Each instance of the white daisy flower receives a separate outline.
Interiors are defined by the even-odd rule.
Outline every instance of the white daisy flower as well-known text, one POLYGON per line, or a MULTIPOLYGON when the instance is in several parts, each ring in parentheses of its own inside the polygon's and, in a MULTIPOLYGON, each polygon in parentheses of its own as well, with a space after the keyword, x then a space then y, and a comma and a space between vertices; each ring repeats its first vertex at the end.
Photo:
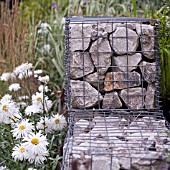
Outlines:
POLYGON ((38 169, 32 168, 28 168, 28 170, 36 170, 38 169))
POLYGON ((58 115, 53 115, 50 120, 51 120, 52 125, 52 129, 55 130, 61 130, 67 126, 67 123, 64 116, 62 115, 56 114, 58 115))
POLYGON ((32 97, 32 104, 38 106, 41 110, 45 109, 46 113, 50 108, 51 110, 52 105, 52 101, 48 99, 48 97, 41 92, 39 93, 40 92, 36 92, 36 94, 33 94, 32 97))
POLYGON ((35 154, 39 155, 43 154, 44 150, 46 153, 47 149, 47 145, 49 144, 47 141, 47 139, 45 135, 42 135, 39 131, 37 134, 33 134, 33 133, 29 135, 23 139, 24 143, 23 145, 24 145, 30 156, 35 154))
POLYGON ((32 63, 24 63, 14 69, 13 73, 17 76, 18 76, 19 79, 30 77, 32 75, 31 70, 33 66, 32 67, 32 63))
POLYGON ((49 156, 49 152, 47 150, 43 150, 43 151, 37 154, 31 154, 29 157, 28 161, 31 163, 39 164, 43 164, 43 163, 47 158, 45 157, 49 156))
POLYGON ((12 156, 16 162, 18 160, 22 161, 28 159, 28 155, 29 156, 27 151, 24 145, 23 147, 23 144, 19 144, 21 145, 17 144, 13 149, 12 156))
POLYGON ((49 76, 47 75, 42 77, 40 76, 39 75, 38 79, 40 82, 47 83, 49 80, 49 76))
POLYGON ((5 73, 3 73, 0 78, 1 80, 2 81, 8 82, 7 81, 11 78, 11 74, 13 73, 7 72, 5 73))
POLYGON ((20 84, 16 83, 14 83, 9 86, 9 91, 16 91, 20 89, 21 89, 21 88, 20 84))
POLYGON ((35 105, 31 105, 29 106, 25 109, 25 113, 26 115, 30 115, 40 113, 44 112, 43 111, 39 106, 35 105))
POLYGON ((19 108, 15 102, 13 101, 12 100, 10 95, 5 95, 0 101, 0 122, 4 123, 8 123, 6 124, 10 123, 10 119, 14 118, 16 115, 20 114, 19 109, 19 108))
POLYGON ((46 92, 50 91, 48 88, 48 86, 46 86, 40 85, 38 88, 39 92, 43 92, 41 93, 46 92))
POLYGON ((23 137, 27 137, 28 135, 32 133, 33 128, 34 128, 32 123, 30 123, 28 119, 24 119, 26 120, 22 120, 21 122, 15 124, 15 129, 12 130, 12 132, 13 136, 17 139, 19 139, 23 137))
POLYGON ((10 101, 12 100, 12 95, 6 94, 2 97, 1 102, 9 100, 7 101, 10 101))
POLYGON ((52 125, 50 119, 46 117, 45 118, 43 117, 42 116, 40 120, 37 124, 37 128, 40 130, 44 130, 45 128, 45 132, 48 133, 52 131, 52 125))

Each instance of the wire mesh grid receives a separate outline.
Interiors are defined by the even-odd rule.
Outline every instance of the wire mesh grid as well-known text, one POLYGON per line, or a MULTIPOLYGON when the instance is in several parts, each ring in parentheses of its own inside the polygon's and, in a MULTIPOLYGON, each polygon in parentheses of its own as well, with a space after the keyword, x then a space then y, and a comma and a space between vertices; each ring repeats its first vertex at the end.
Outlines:
POLYGON ((97 170, 109 169, 107 170, 130 169, 140 169, 142 166, 149 170, 156 167, 162 169, 165 165, 163 159, 163 151, 169 147, 170 141, 166 133, 165 121, 160 106, 160 70, 159 66, 158 35, 158 31, 157 27, 159 23, 155 20, 128 18, 96 17, 72 17, 67 19, 65 27, 66 47, 65 59, 66 73, 66 84, 65 86, 69 128, 64 147, 63 169, 69 169, 74 170, 78 169, 97 170))

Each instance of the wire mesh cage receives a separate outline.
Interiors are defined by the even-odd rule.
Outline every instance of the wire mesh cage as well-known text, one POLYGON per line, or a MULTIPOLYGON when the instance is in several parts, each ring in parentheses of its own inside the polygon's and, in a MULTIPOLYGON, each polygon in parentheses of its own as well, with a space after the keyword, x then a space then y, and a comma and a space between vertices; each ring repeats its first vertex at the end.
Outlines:
POLYGON ((160 108, 160 76, 158 42, 158 31, 157 27, 159 23, 155 20, 131 18, 93 17, 71 17, 66 20, 65 30, 66 44, 65 62, 66 70, 66 84, 65 86, 69 128, 67 136, 65 140, 63 160, 63 169, 70 170, 82 169, 93 170, 116 170, 123 169, 127 170, 144 169, 150 170, 157 169, 168 169, 168 165, 164 160, 164 150, 169 148, 170 140, 165 132, 167 130, 162 112, 160 108))

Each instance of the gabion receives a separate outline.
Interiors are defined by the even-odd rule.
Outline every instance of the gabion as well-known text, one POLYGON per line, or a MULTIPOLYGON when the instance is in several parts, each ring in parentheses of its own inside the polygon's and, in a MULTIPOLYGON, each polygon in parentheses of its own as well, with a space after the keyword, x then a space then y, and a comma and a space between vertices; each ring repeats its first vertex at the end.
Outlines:
POLYGON ((63 170, 124 170, 141 170, 145 169, 149 170, 168 169, 168 165, 165 161, 164 150, 169 148, 170 140, 165 132, 167 130, 162 112, 160 108, 160 69, 158 45, 158 21, 146 19, 138 18, 90 17, 68 17, 65 26, 66 50, 65 54, 66 78, 66 83, 65 87, 66 95, 66 102, 69 127, 63 150, 63 170))

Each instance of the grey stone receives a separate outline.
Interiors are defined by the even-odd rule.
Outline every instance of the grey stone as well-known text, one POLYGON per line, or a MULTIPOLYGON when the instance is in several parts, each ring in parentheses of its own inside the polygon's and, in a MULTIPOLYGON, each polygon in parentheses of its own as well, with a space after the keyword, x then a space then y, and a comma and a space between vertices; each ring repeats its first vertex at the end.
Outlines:
POLYGON ((88 143, 82 143, 78 146, 84 147, 89 149, 87 150, 90 150, 91 153, 95 154, 100 153, 100 154, 103 153, 101 154, 106 153, 104 154, 111 152, 109 148, 110 146, 110 144, 104 139, 98 139, 91 141, 88 143))
POLYGON ((136 24, 136 30, 138 34, 139 36, 140 34, 140 40, 141 44, 142 52, 146 57, 150 59, 154 59, 155 58, 154 43, 154 26, 143 24, 136 24))
POLYGON ((113 92, 109 93, 106 93, 103 99, 103 104, 102 108, 106 109, 110 109, 119 108, 123 105, 122 104, 119 97, 117 92, 113 92))
POLYGON ((143 89, 140 87, 136 88, 132 88, 121 90, 120 96, 123 100, 128 108, 133 109, 140 109, 144 107, 144 100, 146 89, 143 88, 143 89))
POLYGON ((117 125, 115 126, 119 125, 119 123, 121 120, 121 118, 114 116, 102 117, 104 116, 96 116, 93 118, 93 122, 95 122, 97 126, 98 125, 102 125, 107 126, 105 125, 112 126, 117 125))
POLYGON ((142 155, 140 155, 142 156, 138 158, 133 160, 132 163, 132 170, 159 170, 168 170, 168 166, 166 162, 165 164, 165 160, 162 157, 163 154, 162 154, 155 152, 150 152, 142 155))
POLYGON ((74 126, 74 135, 76 136, 82 133, 85 133, 88 129, 89 125, 89 121, 82 119, 81 119, 75 123, 74 126))
POLYGON ((107 38, 99 38, 99 39, 95 41, 92 45, 90 49, 91 56, 95 66, 99 74, 105 74, 105 73, 110 66, 111 64, 111 48, 109 42, 107 38))
POLYGON ((128 23, 124 22, 126 23, 121 22, 123 23, 116 23, 115 27, 117 28, 118 27, 126 27, 130 29, 135 30, 136 28, 136 24, 134 23, 129 23, 131 22, 128 23))
POLYGON ((90 53, 95 53, 95 55, 98 55, 100 53, 111 53, 111 48, 109 42, 107 38, 100 38, 98 39, 94 42, 92 44, 90 48, 90 53))
POLYGON ((145 98, 145 108, 148 109, 154 109, 155 107, 155 92, 156 88, 155 90, 155 84, 150 84, 152 83, 148 84, 148 85, 145 98))
POLYGON ((143 61, 139 64, 144 80, 147 81, 149 83, 155 82, 156 78, 156 63, 155 62, 151 63, 143 61))
POLYGON ((96 90, 103 91, 104 85, 104 80, 105 76, 103 75, 99 75, 98 72, 95 72, 95 73, 87 75, 86 77, 85 75, 85 80, 89 83, 96 88, 98 89, 96 90))
POLYGON ((92 41, 93 40, 95 40, 99 38, 100 37, 107 37, 108 33, 109 33, 113 32, 116 28, 116 25, 111 22, 109 24, 109 22, 107 23, 97 23, 92 25, 93 30, 91 34, 92 41))
POLYGON ((125 53, 131 54, 135 53, 138 46, 139 45, 138 36, 135 31, 132 30, 128 28, 122 27, 117 27, 116 31, 110 35, 109 40, 110 38, 110 43, 114 50, 118 55, 127 54, 125 53), (128 43, 128 47, 127 45, 128 43))
POLYGON ((97 105, 103 98, 101 94, 94 88, 88 83, 83 81, 76 80, 72 80, 70 81, 71 89, 71 104, 73 108, 88 108, 97 105))
POLYGON ((110 67, 111 63, 111 54, 110 52, 104 53, 106 52, 101 52, 97 53, 99 52, 93 52, 95 53, 91 53, 91 57, 96 68, 98 73, 101 75, 105 74, 109 67, 110 67))
POLYGON ((83 27, 82 24, 70 24, 70 49, 72 52, 77 50, 81 50, 85 51, 89 46, 91 39, 91 35, 92 29, 91 24, 83 24, 83 27))
POLYGON ((104 85, 104 90, 108 92, 109 91, 111 91, 115 89, 122 89, 132 87, 139 86, 141 84, 140 75, 139 73, 135 72, 108 72, 106 75, 104 85))
POLYGON ((110 168, 113 170, 118 170, 120 169, 120 165, 118 159, 114 158, 113 157, 111 162, 111 157, 101 156, 94 155, 92 158, 92 170, 110 170, 110 168))
POLYGON ((140 53, 136 53, 132 55, 126 55, 114 57, 115 63, 119 68, 121 71, 128 72, 129 70, 129 72, 136 68, 137 67, 139 62, 141 61, 142 57, 140 53))
POLYGON ((124 157, 120 157, 119 160, 121 168, 126 170, 130 170, 131 168, 131 158, 124 157))
POLYGON ((71 53, 70 54, 70 76, 73 80, 74 79, 80 78, 93 72, 94 71, 94 67, 93 62, 91 58, 89 53, 87 52, 73 52, 71 53))

